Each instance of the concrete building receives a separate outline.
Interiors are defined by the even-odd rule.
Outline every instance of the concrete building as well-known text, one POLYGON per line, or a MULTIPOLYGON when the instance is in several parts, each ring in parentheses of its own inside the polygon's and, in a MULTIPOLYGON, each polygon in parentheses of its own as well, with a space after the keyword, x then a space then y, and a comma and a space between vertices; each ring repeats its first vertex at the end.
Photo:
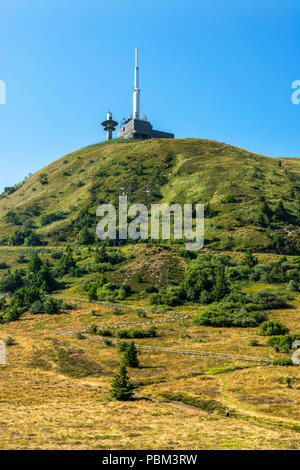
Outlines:
POLYGON ((139 78, 138 55, 138 51, 136 48, 135 53, 135 70, 134 79, 133 102, 133 117, 123 120, 118 135, 119 138, 147 139, 152 138, 174 138, 174 134, 160 131, 154 130, 151 124, 144 115, 141 119, 140 112, 140 97, 139 78))

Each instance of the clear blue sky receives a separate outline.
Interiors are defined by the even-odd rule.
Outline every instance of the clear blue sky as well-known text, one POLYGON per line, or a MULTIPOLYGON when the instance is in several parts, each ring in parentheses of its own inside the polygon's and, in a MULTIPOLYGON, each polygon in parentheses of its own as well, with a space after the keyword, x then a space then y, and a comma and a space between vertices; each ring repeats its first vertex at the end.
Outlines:
POLYGON ((214 139, 270 156, 300 156, 299 120, 300 107, 291 103, 291 83, 300 77, 300 0, 136 0, 0 0, 1 11, 0 50, 0 79, 7 84, 7 105, 0 105, 0 190, 21 180, 30 172, 34 172, 59 157, 79 148, 104 140, 105 136, 100 124, 109 106, 117 120, 132 112, 132 99, 134 48, 139 46, 141 77, 141 107, 157 129, 174 132, 177 137, 194 137, 214 139))

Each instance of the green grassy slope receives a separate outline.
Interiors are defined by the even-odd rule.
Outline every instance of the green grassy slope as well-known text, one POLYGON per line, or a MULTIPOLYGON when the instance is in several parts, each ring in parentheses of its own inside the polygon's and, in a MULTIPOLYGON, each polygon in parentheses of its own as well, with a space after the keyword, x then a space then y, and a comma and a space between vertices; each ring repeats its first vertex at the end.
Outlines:
POLYGON ((0 196, 0 241, 2 245, 9 244, 10 235, 26 221, 30 220, 45 242, 51 244, 73 241, 82 226, 96 224, 95 209, 101 203, 116 203, 120 194, 127 194, 130 203, 138 202, 148 205, 160 202, 193 203, 204 203, 210 207, 206 220, 206 246, 219 249, 244 249, 249 247, 258 250, 272 251, 274 247, 273 234, 277 233, 296 250, 299 236, 300 225, 296 218, 300 196, 300 159, 275 159, 262 156, 218 142, 199 139, 184 139, 164 140, 154 139, 146 141, 115 141, 90 146, 63 157, 25 180, 12 194, 4 193, 0 196), (280 220, 270 219, 266 226, 258 225, 256 218, 263 204, 264 197, 272 210, 282 199, 287 216, 280 220), (40 223, 41 216, 50 213, 58 214, 61 218, 42 227, 40 223), (40 175, 47 175, 48 184, 41 184, 40 175), (9 220, 7 215, 11 210, 15 215, 15 221, 9 220))

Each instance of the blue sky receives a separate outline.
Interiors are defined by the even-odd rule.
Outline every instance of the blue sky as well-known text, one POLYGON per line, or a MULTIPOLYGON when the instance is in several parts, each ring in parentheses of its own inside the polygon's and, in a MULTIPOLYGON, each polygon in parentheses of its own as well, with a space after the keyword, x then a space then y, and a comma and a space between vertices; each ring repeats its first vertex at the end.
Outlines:
POLYGON ((105 136, 100 124, 109 107, 117 121, 132 112, 132 100, 134 48, 139 46, 141 77, 141 108, 157 129, 174 132, 177 137, 192 137, 214 139, 270 156, 300 157, 299 121, 300 107, 291 103, 291 83, 300 78, 300 0, 152 0, 148 2, 134 0, 0 0, 1 14, 0 47, 0 80, 5 81, 7 88, 7 105, 0 105, 0 190, 21 181, 29 172, 34 172, 59 157, 79 148, 104 140, 105 136))

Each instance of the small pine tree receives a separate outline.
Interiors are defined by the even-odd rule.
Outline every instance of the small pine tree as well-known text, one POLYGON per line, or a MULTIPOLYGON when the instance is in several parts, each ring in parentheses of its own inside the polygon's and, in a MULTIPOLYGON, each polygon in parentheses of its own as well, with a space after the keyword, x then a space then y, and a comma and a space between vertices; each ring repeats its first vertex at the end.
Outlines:
POLYGON ((28 268, 30 272, 37 274, 41 268, 43 263, 41 259, 40 258, 36 252, 31 259, 29 263, 29 264, 28 268))
POLYGON ((255 257, 250 249, 248 249, 245 255, 244 260, 244 264, 251 268, 255 266, 258 262, 257 258, 255 257))
POLYGON ((107 261, 108 261, 108 256, 106 248, 106 246, 102 244, 99 249, 98 245, 96 251, 96 255, 95 259, 96 263, 101 263, 107 261))
POLYGON ((88 291, 88 295, 89 301, 97 300, 98 299, 97 292, 97 287, 96 283, 91 283, 91 284, 88 291))
POLYGON ((87 245, 92 244, 95 242, 95 238, 94 234, 88 227, 84 227, 79 233, 78 239, 80 244, 81 245, 87 245))
POLYGON ((67 245, 65 252, 61 258, 60 258, 58 266, 62 270, 64 274, 68 273, 74 268, 76 268, 76 262, 73 257, 73 252, 70 246, 71 245, 67 245))
POLYGON ((261 209, 263 213, 269 217, 270 217, 272 213, 267 202, 265 200, 262 205, 262 208, 261 209))
POLYGON ((285 381, 287 385, 287 388, 290 388, 288 389, 292 388, 291 382, 292 384, 292 379, 290 377, 286 377, 285 381))
POLYGON ((131 342, 128 346, 124 352, 124 362, 125 366, 129 367, 138 368, 139 366, 138 356, 138 352, 134 342, 131 342))
POLYGON ((215 301, 219 301, 225 297, 229 292, 230 291, 228 283, 226 278, 224 269, 220 269, 217 273, 215 283, 215 285, 212 292, 213 297, 215 301))
POLYGON ((130 382, 125 364, 121 364, 120 368, 118 372, 114 377, 111 385, 110 394, 112 398, 117 400, 124 401, 131 400, 133 396, 134 384, 130 382))
POLYGON ((282 201, 281 199, 278 204, 275 207, 274 211, 274 215, 276 220, 285 220, 286 218, 286 211, 282 201))

